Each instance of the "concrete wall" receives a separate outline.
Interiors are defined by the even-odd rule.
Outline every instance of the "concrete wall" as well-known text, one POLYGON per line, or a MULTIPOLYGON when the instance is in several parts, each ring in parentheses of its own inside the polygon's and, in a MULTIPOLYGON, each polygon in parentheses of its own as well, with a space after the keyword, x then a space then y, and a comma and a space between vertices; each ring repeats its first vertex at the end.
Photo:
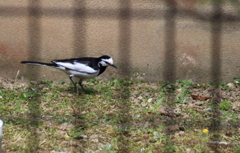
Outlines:
POLYGON ((240 54, 240 8, 239 1, 232 3, 225 1, 221 3, 212 4, 206 1, 186 0, 170 1, 148 0, 47 0, 0 0, 0 77, 9 78, 14 78, 20 69, 19 78, 47 79, 60 80, 66 80, 68 79, 63 72, 50 68, 45 67, 21 65, 19 61, 26 60, 33 60, 47 62, 56 59, 69 58, 85 56, 100 56, 104 54, 112 56, 118 68, 117 70, 110 68, 101 76, 102 78, 114 76, 117 77, 129 77, 136 73, 149 80, 158 80, 173 81, 177 79, 192 79, 196 82, 219 81, 228 81, 235 77, 240 77, 240 64, 239 60, 240 54))

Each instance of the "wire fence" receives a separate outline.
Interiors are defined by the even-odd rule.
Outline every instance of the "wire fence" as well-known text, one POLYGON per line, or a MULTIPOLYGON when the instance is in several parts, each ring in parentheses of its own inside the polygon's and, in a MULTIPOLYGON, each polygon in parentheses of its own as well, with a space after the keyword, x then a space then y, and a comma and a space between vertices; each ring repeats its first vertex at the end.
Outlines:
MULTIPOLYGON (((74 23, 73 32, 74 30, 74 54, 77 56, 84 56, 87 54, 86 43, 86 23, 88 18, 105 18, 114 19, 119 21, 119 27, 118 31, 119 35, 118 52, 121 62, 127 65, 130 64, 131 40, 131 23, 133 19, 151 20, 152 19, 164 19, 165 23, 165 34, 164 38, 165 40, 164 69, 163 74, 165 81, 175 82, 176 78, 176 21, 177 16, 181 16, 183 12, 187 15, 181 17, 187 16, 195 19, 208 22, 211 24, 211 77, 214 83, 220 83, 221 77, 221 70, 222 24, 224 22, 239 22, 240 18, 237 16, 230 15, 223 13, 221 8, 222 2, 220 1, 213 4, 213 12, 210 16, 191 10, 179 10, 176 5, 175 1, 166 1, 167 10, 163 11, 161 10, 139 9, 136 10, 132 9, 132 4, 130 0, 119 0, 120 5, 119 9, 96 9, 88 9, 86 5, 86 0, 74 0, 74 8, 70 9, 42 8, 40 0, 29 0, 29 4, 27 8, 15 7, 0 7, 0 14, 8 17, 15 16, 28 16, 29 41, 28 52, 28 59, 33 59, 41 54, 41 30, 42 28, 40 22, 42 16, 49 16, 59 18, 72 18, 74 23), (82 53, 78 53, 80 49, 82 53)), ((128 118, 129 107, 128 105, 129 95, 120 95, 121 99, 127 99, 121 104, 123 105, 121 114, 124 113, 126 121, 122 126, 123 127, 131 128, 131 119, 128 118)), ((29 117, 39 119, 38 113, 35 110, 41 110, 40 106, 41 102, 39 100, 39 106, 29 104, 29 110, 34 110, 29 112, 29 117)), ((218 127, 220 119, 217 111, 213 116, 210 129, 219 130, 218 127)), ((213 92, 214 98, 213 103, 215 109, 219 103, 220 96, 216 88, 213 92)), ((37 66, 34 72, 29 70, 29 74, 34 77, 40 76, 39 69, 37 66)), ((129 152, 127 140, 123 139, 122 140, 125 145, 124 148, 119 148, 120 151, 129 152)), ((38 127, 36 125, 34 134, 36 145, 39 141, 38 136, 36 131, 38 127)), ((130 73, 129 69, 124 68, 124 72, 128 76, 130 73)), ((171 124, 174 124, 175 117, 173 117, 169 120, 172 120, 171 124)), ((220 151, 216 148, 212 148, 217 152, 220 151)), ((171 133, 166 131, 170 137, 171 133)), ((171 104, 169 104, 169 109, 171 109, 171 104)), ((169 126, 167 122, 165 126, 169 126)), ((213 138, 215 142, 217 138, 213 138)))

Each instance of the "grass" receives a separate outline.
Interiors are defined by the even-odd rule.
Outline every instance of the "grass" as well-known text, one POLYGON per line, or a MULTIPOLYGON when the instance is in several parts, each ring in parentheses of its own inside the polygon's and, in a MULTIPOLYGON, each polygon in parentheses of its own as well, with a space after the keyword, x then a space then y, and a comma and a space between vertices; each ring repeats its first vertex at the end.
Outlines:
POLYGON ((233 79, 234 88, 222 83, 218 85, 208 84, 196 84, 189 80, 179 80, 174 83, 165 82, 161 83, 147 82, 131 79, 130 80, 113 78, 109 81, 103 81, 94 79, 84 82, 88 94, 84 94, 81 90, 79 95, 74 94, 71 89, 71 85, 62 81, 58 82, 48 80, 38 81, 32 81, 28 84, 14 83, 8 80, 8 86, 0 83, 0 118, 4 121, 3 136, 3 152, 87 152, 104 152, 108 153, 121 152, 141 152, 145 153, 172 152, 188 153, 203 152, 240 152, 239 127, 239 96, 240 91, 239 86, 239 79, 233 79), (214 97, 205 101, 195 100, 191 99, 191 94, 214 97))

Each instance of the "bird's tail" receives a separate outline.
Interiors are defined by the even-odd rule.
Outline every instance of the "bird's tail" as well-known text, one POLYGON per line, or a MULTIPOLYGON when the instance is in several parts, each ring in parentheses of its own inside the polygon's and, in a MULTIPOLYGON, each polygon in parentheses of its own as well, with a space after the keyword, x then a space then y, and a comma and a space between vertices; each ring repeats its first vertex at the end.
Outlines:
POLYGON ((57 68, 59 66, 57 64, 53 63, 44 63, 40 62, 28 61, 23 61, 20 63, 24 64, 37 65, 48 66, 57 68))

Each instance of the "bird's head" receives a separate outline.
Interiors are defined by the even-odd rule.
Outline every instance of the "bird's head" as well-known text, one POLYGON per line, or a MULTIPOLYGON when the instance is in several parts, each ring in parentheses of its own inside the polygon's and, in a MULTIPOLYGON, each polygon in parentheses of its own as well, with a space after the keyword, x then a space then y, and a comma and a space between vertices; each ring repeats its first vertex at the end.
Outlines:
POLYGON ((100 64, 105 67, 110 66, 115 67, 113 68, 117 68, 114 64, 113 59, 110 57, 106 55, 102 55, 104 56, 99 57, 100 61, 100 64))

